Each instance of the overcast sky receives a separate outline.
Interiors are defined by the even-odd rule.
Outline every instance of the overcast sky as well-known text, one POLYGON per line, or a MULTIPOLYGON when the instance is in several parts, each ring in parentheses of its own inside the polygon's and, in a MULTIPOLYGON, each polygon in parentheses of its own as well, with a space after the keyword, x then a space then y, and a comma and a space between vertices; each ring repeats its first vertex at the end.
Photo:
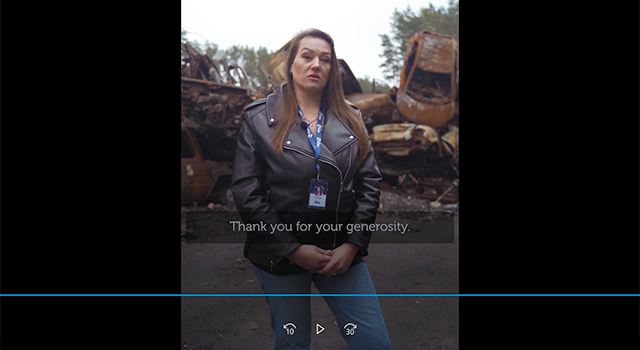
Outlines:
POLYGON ((253 0, 239 1, 181 0, 181 26, 188 32, 187 39, 204 44, 205 39, 218 45, 219 49, 226 49, 234 45, 250 46, 256 49, 261 46, 273 51, 280 49, 286 43, 299 31, 310 28, 316 28, 324 31, 333 37, 338 58, 344 59, 356 77, 362 78, 366 75, 379 81, 383 80, 382 69, 378 66, 384 61, 379 56, 382 52, 381 41, 378 34, 391 34, 390 22, 394 9, 403 10, 409 5, 415 14, 422 7, 428 7, 430 2, 437 8, 441 7, 448 8, 447 0, 430 0, 426 1, 404 0, 373 1, 369 0, 340 0, 308 1, 293 0, 275 1, 253 0))

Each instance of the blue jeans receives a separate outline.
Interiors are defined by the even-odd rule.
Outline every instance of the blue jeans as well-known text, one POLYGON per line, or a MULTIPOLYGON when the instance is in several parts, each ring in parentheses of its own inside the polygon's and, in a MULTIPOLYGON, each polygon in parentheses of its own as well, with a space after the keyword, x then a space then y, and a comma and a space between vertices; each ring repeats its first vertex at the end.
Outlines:
MULTIPOLYGON (((377 297, 373 296, 344 296, 330 297, 324 296, 325 301, 335 316, 343 337, 346 341, 350 350, 391 349, 387 331, 377 297)), ((283 276, 274 275, 257 268, 253 267, 265 294, 310 294, 311 281, 315 284, 321 294, 375 294, 375 289, 366 266, 363 262, 351 267, 346 273, 330 277, 309 272, 298 274, 283 276)), ((311 331, 315 332, 315 328, 311 326, 310 296, 265 296, 271 311, 271 325, 275 333, 275 341, 274 350, 298 350, 309 349, 311 338, 311 331), (295 324, 295 329, 292 325, 285 326, 290 323, 295 324)))

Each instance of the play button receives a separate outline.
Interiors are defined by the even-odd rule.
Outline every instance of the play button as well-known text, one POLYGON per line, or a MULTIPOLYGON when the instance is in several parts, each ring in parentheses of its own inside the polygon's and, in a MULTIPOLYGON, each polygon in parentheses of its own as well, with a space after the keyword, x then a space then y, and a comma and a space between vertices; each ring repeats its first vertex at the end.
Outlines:
POLYGON ((323 330, 324 331, 325 328, 320 325, 317 322, 316 324, 316 334, 320 334, 323 330))

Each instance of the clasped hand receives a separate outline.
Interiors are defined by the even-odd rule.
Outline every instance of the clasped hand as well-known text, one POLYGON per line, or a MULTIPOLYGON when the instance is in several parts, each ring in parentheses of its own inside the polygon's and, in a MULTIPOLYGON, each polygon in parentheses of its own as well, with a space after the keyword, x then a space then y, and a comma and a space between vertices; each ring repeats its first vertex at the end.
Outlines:
POLYGON ((324 250, 314 245, 302 244, 287 256, 291 261, 313 273, 324 274, 329 277, 346 272, 350 266, 358 250, 357 246, 351 243, 345 243, 340 246, 332 250, 324 250))

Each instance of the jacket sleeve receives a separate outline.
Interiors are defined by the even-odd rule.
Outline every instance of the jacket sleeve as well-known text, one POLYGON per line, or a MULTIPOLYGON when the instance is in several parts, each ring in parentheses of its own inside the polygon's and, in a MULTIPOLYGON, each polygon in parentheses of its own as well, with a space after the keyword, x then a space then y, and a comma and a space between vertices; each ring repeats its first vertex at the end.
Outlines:
MULTIPOLYGON (((378 207, 379 203, 381 174, 374 156, 370 140, 367 153, 358 168, 354 176, 353 185, 355 193, 355 207, 350 223, 355 224, 371 224, 375 222, 378 207)), ((353 231, 344 242, 352 243, 358 246, 360 253, 364 256, 368 255, 368 247, 371 237, 371 231, 367 230, 353 231)))
POLYGON ((238 139, 233 171, 231 188, 235 204, 243 223, 258 224, 267 229, 247 232, 253 238, 249 240, 253 244, 260 244, 266 251, 273 264, 277 264, 300 245, 294 233, 286 231, 276 231, 272 233, 272 225, 283 223, 274 207, 267 200, 266 191, 263 186, 265 175, 265 162, 260 151, 260 145, 257 145, 255 131, 251 120, 245 111, 242 115, 242 129, 238 139))

